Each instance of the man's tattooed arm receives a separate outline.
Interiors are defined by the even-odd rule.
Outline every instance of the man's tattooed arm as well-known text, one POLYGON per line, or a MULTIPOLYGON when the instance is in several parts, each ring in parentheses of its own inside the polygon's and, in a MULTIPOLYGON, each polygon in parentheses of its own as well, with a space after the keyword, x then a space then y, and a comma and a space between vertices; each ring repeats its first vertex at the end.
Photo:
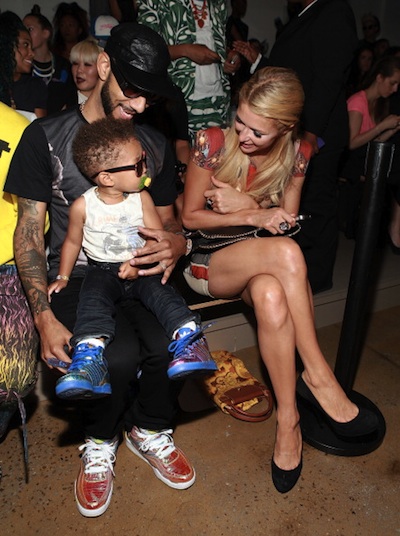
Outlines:
POLYGON ((14 236, 14 252, 19 274, 28 299, 29 304, 33 315, 35 319, 40 313, 50 309, 50 307, 47 297, 47 270, 44 235, 46 208, 46 203, 36 201, 23 198, 18 198, 18 220, 14 236))
POLYGON ((47 204, 23 198, 18 198, 18 218, 16 230, 14 236, 14 253, 20 277, 26 293, 33 316, 35 324, 40 336, 40 356, 48 364, 48 358, 55 358, 63 361, 71 362, 64 349, 69 346, 71 335, 70 331, 56 318, 50 307, 47 296, 47 269, 44 236, 47 204))

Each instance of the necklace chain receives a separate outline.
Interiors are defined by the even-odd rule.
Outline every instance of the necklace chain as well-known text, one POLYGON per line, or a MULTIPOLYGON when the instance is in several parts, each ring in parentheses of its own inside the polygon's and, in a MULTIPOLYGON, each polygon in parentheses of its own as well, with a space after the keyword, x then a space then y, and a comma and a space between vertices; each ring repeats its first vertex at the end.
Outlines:
MULTIPOLYGON (((105 204, 109 204, 101 197, 97 187, 96 187, 94 191, 96 196, 99 200, 105 204)), ((129 194, 128 192, 123 192, 122 196, 123 198, 123 200, 127 198, 129 194)))

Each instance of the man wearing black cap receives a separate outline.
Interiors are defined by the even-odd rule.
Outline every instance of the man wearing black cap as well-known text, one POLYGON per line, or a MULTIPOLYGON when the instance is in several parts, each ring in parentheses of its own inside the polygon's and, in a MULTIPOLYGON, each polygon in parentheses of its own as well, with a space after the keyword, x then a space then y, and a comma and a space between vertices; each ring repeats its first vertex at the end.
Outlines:
MULTIPOLYGON (((61 247, 67 230, 69 205, 92 185, 79 171, 72 159, 71 145, 78 128, 85 122, 91 122, 104 116, 132 120, 159 97, 174 97, 175 90, 167 74, 169 55, 164 40, 150 28, 133 23, 126 23, 113 28, 105 50, 98 58, 99 81, 86 103, 80 107, 34 122, 26 129, 12 161, 5 190, 18 196, 19 217, 14 240, 15 258, 41 340, 41 357, 46 363, 49 358, 70 362, 66 352, 74 324, 79 291, 86 270, 86 258, 81 254, 75 267, 69 285, 58 295, 53 294, 51 307, 47 298, 47 284, 57 277, 61 247), (49 253, 46 260, 44 234, 45 213, 49 206, 51 230, 47 239, 49 253)), ((112 396, 82 403, 85 437, 79 474, 75 484, 75 495, 79 512, 88 517, 98 516, 105 512, 110 502, 113 488, 113 467, 121 428, 125 427, 127 447, 151 466, 156 476, 169 486, 178 489, 186 489, 196 481, 194 469, 181 450, 175 447, 172 437, 172 423, 175 415, 178 387, 168 381, 167 369, 170 359, 167 348, 169 341, 155 318, 138 302, 129 301, 120 303, 117 315, 116 337, 106 350, 112 389, 112 396), (136 398, 126 411, 130 384, 138 376, 136 398)), ((146 230, 145 235, 157 240, 142 248, 132 263, 140 268, 139 276, 165 272, 162 280, 166 282, 177 261, 188 249, 175 218, 173 209, 176 193, 173 155, 164 137, 147 126, 135 126, 135 132, 146 152, 148 171, 153 180, 150 191, 164 226, 162 230, 146 230)))

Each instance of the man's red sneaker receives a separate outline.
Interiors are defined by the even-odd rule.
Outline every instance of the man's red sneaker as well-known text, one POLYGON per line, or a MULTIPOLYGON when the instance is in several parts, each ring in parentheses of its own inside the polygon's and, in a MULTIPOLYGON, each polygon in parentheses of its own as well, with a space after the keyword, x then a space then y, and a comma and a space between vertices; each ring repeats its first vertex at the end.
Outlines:
POLYGON ((116 438, 110 441, 103 441, 92 438, 87 438, 84 444, 78 448, 82 452, 81 461, 81 465, 77 479, 75 482, 75 496, 79 512, 86 517, 96 517, 102 515, 107 509, 110 503, 112 495, 114 474, 113 465, 115 461, 118 442, 116 438))
POLYGON ((192 465, 181 450, 175 446, 172 436, 172 429, 155 432, 136 427, 134 426, 131 431, 126 433, 126 445, 132 452, 145 461, 151 466, 157 478, 169 486, 176 489, 188 489, 195 481, 195 471, 192 465))

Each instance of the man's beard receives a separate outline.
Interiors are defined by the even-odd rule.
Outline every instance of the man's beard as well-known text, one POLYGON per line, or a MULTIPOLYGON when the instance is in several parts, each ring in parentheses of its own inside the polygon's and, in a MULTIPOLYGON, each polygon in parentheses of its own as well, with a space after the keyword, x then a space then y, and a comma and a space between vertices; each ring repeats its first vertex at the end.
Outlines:
POLYGON ((106 116, 107 116, 111 115, 113 111, 113 107, 109 88, 110 84, 110 77, 108 77, 103 86, 101 92, 101 99, 104 111, 106 116))

